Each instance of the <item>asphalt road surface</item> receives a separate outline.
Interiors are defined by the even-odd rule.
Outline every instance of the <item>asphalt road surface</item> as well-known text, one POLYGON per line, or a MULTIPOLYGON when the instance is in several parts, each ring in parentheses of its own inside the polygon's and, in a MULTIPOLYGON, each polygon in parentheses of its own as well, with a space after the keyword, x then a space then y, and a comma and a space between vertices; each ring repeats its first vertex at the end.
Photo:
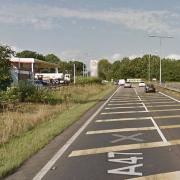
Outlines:
POLYGON ((74 135, 52 158, 34 177, 33 180, 111 180, 137 179, 138 180, 144 179, 151 180, 180 180, 180 101, 167 96, 158 92, 154 93, 144 93, 143 88, 136 87, 130 88, 119 87, 115 93, 87 120, 85 125, 78 131, 74 135))

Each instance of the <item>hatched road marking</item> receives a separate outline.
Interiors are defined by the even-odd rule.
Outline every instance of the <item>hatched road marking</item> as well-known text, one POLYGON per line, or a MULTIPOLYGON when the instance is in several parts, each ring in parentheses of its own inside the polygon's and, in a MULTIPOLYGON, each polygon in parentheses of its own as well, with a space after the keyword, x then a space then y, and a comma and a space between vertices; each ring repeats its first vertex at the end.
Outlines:
POLYGON ((138 138, 136 137, 139 136, 143 134, 144 133, 137 133, 135 134, 134 134, 126 136, 118 134, 112 134, 112 136, 117 137, 115 140, 111 141, 111 143, 115 143, 126 140, 131 140, 141 142, 145 140, 138 138))

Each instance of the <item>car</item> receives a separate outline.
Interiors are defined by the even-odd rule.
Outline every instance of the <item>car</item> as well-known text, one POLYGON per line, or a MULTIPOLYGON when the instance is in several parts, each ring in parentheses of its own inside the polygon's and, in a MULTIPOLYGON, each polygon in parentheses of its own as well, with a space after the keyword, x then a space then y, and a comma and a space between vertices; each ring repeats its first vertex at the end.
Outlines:
POLYGON ((123 79, 119 79, 118 84, 118 85, 123 86, 125 84, 125 80, 123 79))
POLYGON ((131 88, 132 86, 133 85, 129 82, 125 82, 124 87, 125 88, 131 88))
POLYGON ((139 87, 145 87, 145 83, 143 81, 139 83, 139 87))
POLYGON ((145 91, 146 93, 151 92, 156 92, 156 90, 153 84, 149 84, 145 85, 145 91))

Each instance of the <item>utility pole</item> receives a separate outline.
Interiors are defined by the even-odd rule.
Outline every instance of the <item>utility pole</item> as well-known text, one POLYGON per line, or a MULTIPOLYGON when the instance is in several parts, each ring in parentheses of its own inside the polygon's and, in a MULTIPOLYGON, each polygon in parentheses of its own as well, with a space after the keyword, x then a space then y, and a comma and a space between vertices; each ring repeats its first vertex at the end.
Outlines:
POLYGON ((75 78, 76 74, 76 65, 74 63, 74 85, 76 82, 76 76, 75 78))
POLYGON ((150 66, 151 55, 149 54, 148 58, 149 56, 149 83, 151 80, 151 74, 150 76, 151 72, 151 64, 150 66))
POLYGON ((154 35, 150 35, 147 37, 154 38, 158 38, 160 43, 160 56, 159 54, 160 59, 160 63, 159 78, 159 82, 161 86, 162 80, 162 61, 161 57, 162 49, 162 40, 165 39, 174 38, 171 36, 162 36, 154 35))

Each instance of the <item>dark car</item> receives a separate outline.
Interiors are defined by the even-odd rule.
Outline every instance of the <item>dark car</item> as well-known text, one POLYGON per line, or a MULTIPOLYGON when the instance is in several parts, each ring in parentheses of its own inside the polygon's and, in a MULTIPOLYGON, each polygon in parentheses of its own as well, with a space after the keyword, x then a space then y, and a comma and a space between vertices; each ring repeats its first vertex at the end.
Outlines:
POLYGON ((145 85, 145 91, 146 93, 151 92, 156 92, 156 90, 153 84, 149 84, 145 85))

